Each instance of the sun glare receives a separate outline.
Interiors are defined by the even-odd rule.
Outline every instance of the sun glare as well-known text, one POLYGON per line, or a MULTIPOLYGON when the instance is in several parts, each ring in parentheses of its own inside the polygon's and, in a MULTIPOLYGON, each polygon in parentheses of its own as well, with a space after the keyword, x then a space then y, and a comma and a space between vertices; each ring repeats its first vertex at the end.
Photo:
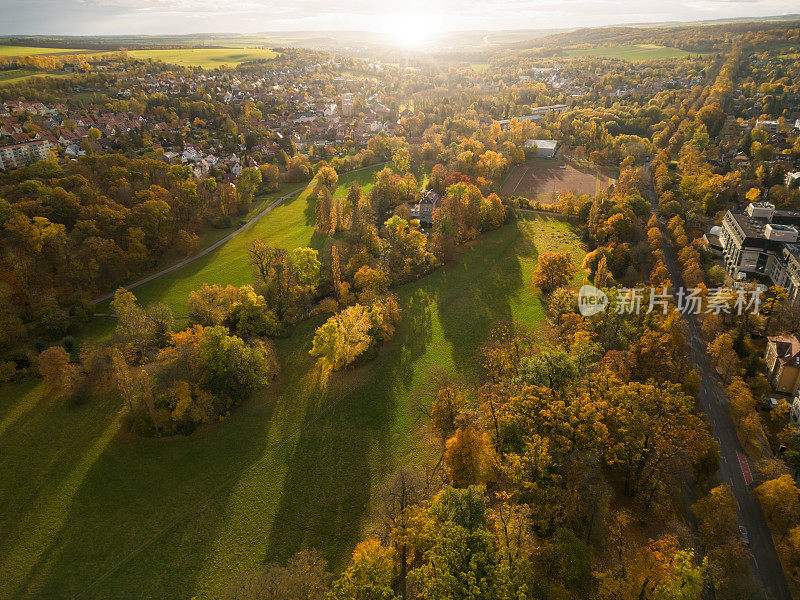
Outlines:
POLYGON ((399 47, 410 49, 418 49, 430 44, 434 36, 434 25, 429 15, 416 12, 412 13, 398 13, 386 15, 381 30, 387 37, 387 42, 399 47))

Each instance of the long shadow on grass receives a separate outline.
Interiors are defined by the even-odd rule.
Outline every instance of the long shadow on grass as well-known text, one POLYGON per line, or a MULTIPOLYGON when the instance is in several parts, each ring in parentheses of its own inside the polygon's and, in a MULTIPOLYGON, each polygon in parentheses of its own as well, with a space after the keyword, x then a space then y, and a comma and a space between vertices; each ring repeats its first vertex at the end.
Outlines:
POLYGON ((40 573, 33 573, 31 579, 36 597, 55 598, 69 597, 92 598, 169 598, 188 597, 203 563, 205 551, 214 541, 218 527, 224 518, 230 495, 241 475, 262 453, 274 403, 263 400, 250 399, 224 424, 209 431, 198 432, 188 438, 179 437, 165 440, 147 440, 125 437, 114 440, 89 471, 72 505, 72 509, 48 556, 39 563, 40 573))
POLYGON ((393 341, 373 362, 345 372, 333 374, 328 387, 307 412, 294 453, 291 458, 280 504, 274 519, 268 545, 267 560, 284 560, 302 548, 315 548, 322 552, 334 569, 341 567, 360 535, 361 522, 369 506, 372 481, 371 467, 384 471, 383 457, 387 455, 400 390, 409 388, 413 374, 413 362, 423 354, 430 339, 430 310, 433 306, 433 300, 426 286, 417 285, 403 290, 400 296, 403 312, 402 322, 393 341))
POLYGON ((523 288, 524 283, 519 258, 523 256, 535 256, 537 250, 522 230, 520 221, 515 221, 499 230, 485 234, 477 245, 466 250, 455 265, 445 269, 437 296, 437 308, 445 337, 451 342, 454 362, 461 373, 469 372, 476 352, 485 341, 493 325, 500 322, 513 322, 510 300, 523 288))
POLYGON ((455 263, 418 282, 404 286, 397 291, 402 310, 402 320, 394 340, 373 362, 352 370, 333 374, 328 389, 322 392, 314 408, 307 411, 284 484, 280 505, 273 521, 266 559, 282 561, 302 548, 315 548, 321 551, 335 570, 344 566, 350 550, 360 537, 363 518, 369 509, 373 484, 391 471, 394 446, 407 444, 408 422, 403 416, 417 367, 414 363, 429 351, 433 333, 432 315, 436 310, 446 338, 451 342, 454 362, 459 371, 469 368, 469 362, 494 322, 511 320, 510 298, 522 288, 522 274, 518 256, 535 254, 535 250, 517 224, 487 235, 473 248, 464 251, 455 263))

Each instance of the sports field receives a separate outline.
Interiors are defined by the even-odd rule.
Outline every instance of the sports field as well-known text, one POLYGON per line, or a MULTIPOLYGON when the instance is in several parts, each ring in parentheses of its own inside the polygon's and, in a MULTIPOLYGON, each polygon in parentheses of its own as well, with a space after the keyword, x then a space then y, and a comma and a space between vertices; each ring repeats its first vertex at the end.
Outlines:
POLYGON ((610 180, 608 176, 597 170, 586 167, 579 167, 560 159, 536 159, 515 167, 501 188, 501 192, 505 197, 521 196, 533 201, 537 201, 547 204, 555 201, 560 193, 565 192, 594 195, 608 188, 610 184, 610 180))
POLYGON ((266 60, 277 57, 277 53, 270 49, 262 48, 185 48, 187 49, 147 50, 134 50, 127 52, 132 58, 160 60, 164 62, 184 66, 197 66, 209 69, 224 66, 234 66, 243 62, 261 59, 266 60))
POLYGON ((588 57, 586 56, 612 58, 634 61, 654 60, 672 58, 680 58, 698 54, 675 48, 651 44, 641 44, 637 45, 627 45, 563 50, 564 56, 588 57))
MULTIPOLYGON (((515 321, 536 330, 544 317, 538 294, 530 281, 541 251, 571 251, 580 265, 584 252, 576 232, 563 222, 532 216, 485 235, 461 253, 455 263, 397 291, 403 318, 392 341, 372 363, 325 378, 315 369, 308 351, 318 319, 302 323, 289 338, 275 341, 282 371, 278 382, 250 398, 223 423, 187 436, 161 440, 133 437, 120 430, 121 401, 110 396, 73 408, 52 400, 37 381, 0 389, 0 588, 0 598, 218 598, 232 574, 274 559, 284 559, 304 547, 317 547, 338 570, 374 516, 376 490, 398 463, 429 463, 439 457, 426 440, 414 398, 430 390, 430 377, 436 369, 472 377, 473 356, 494 323, 515 321)), ((274 245, 313 244, 312 231, 301 217, 300 205, 277 215, 262 234, 274 245)), ((225 258, 216 277, 228 279, 223 273, 236 260, 247 263, 242 253, 225 258)), ((170 286, 150 294, 177 302, 178 291, 170 286)))

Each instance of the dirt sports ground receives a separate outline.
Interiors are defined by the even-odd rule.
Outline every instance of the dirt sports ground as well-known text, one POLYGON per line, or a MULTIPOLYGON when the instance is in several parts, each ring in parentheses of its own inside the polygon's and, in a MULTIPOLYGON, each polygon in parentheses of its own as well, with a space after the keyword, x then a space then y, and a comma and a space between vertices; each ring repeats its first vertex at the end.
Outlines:
POLYGON ((501 193, 507 197, 520 196, 545 204, 554 202, 560 192, 573 192, 577 194, 588 194, 592 196, 609 187, 611 180, 607 175, 589 167, 576 166, 561 159, 541 159, 517 165, 501 188, 501 193))

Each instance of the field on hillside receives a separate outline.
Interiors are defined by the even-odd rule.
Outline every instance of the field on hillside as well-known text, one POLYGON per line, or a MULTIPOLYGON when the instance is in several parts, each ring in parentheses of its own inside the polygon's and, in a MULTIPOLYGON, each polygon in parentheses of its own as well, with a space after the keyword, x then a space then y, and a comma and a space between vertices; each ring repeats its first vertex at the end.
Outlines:
POLYGON ((142 59, 151 59, 184 66, 197 66, 210 69, 227 65, 234 66, 246 61, 261 59, 271 59, 278 55, 273 50, 264 48, 216 48, 212 49, 200 48, 184 48, 186 49, 150 50, 134 50, 127 52, 131 57, 142 59))
POLYGON ((71 76, 67 73, 60 73, 36 71, 25 69, 14 69, 10 70, 0 71, 0 85, 17 83, 35 77, 49 77, 62 78, 71 76))
POLYGON ((87 52, 86 50, 80 49, 47 48, 20 46, 0 45, 0 56, 20 56, 43 55, 73 54, 87 52))
MULTIPOLYGON (((576 234, 566 222, 539 217, 522 219, 485 235, 462 252, 453 264, 397 290, 403 318, 394 338, 372 363, 325 378, 317 371, 308 352, 318 319, 302 323, 288 339, 275 340, 282 371, 278 383, 252 396, 223 423, 184 437, 161 440, 135 438, 120 431, 121 402, 110 397, 69 408, 47 396, 38 382, 4 387, 0 397, 0 598, 217 598, 232 574, 274 559, 283 560, 305 546, 320 549, 335 570, 341 567, 374 514, 376 490, 399 463, 434 462, 439 455, 428 445, 413 398, 428 389, 427 382, 436 368, 472 377, 474 355, 494 323, 514 321, 536 330, 544 319, 541 304, 530 281, 541 251, 571 251, 579 265, 585 253, 576 234)), ((146 296, 185 307, 185 293, 207 278, 239 284, 250 280, 242 244, 236 252, 221 250, 211 261, 182 274, 192 285, 179 280, 150 289, 146 296)), ((290 248, 315 243, 306 200, 298 199, 266 217, 260 234, 272 244, 290 248)))
MULTIPOLYGON (((145 60, 151 59, 184 66, 197 66, 209 69, 225 66, 234 66, 243 62, 260 59, 271 59, 278 55, 271 49, 260 47, 244 47, 240 48, 191 48, 131 50, 127 52, 131 57, 145 60)), ((41 48, 32 47, 0 45, 0 56, 17 56, 50 55, 84 53, 95 54, 104 54, 104 52, 75 49, 41 48)))
POLYGON ((537 159, 516 166, 502 186, 501 193, 507 197, 520 196, 547 204, 555 201, 559 193, 564 192, 594 195, 608 188, 610 184, 610 180, 608 176, 594 169, 575 166, 560 159, 537 159))
POLYGON ((587 56, 612 58, 636 61, 665 59, 670 58, 679 58, 698 54, 688 52, 680 49, 650 44, 641 44, 637 45, 631 45, 600 47, 593 48, 564 50, 562 55, 569 56, 583 57, 587 56))

